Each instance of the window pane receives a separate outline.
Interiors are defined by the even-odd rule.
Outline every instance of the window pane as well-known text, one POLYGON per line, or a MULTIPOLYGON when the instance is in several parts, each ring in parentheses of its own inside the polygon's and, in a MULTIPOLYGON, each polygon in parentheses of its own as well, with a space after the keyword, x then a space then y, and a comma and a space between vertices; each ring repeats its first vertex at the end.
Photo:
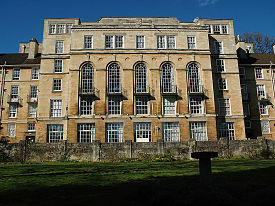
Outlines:
POLYGON ((196 65, 198 64, 190 64, 188 67, 188 75, 189 91, 192 93, 197 93, 201 92, 201 88, 200 75, 200 70, 198 66, 196 65))
POLYGON ((95 125, 91 123, 80 123, 82 124, 78 124, 78 142, 82 143, 87 142, 87 143, 92 142, 95 138, 95 125))
POLYGON ((82 93, 93 93, 94 91, 94 69, 92 65, 90 64, 85 64, 82 69, 81 72, 81 87, 82 93))
POLYGON ((117 93, 121 92, 121 88, 120 79, 121 79, 120 74, 120 68, 118 64, 112 64, 109 66, 108 73, 108 84, 109 92, 112 93, 117 93))
POLYGON ((146 64, 141 63, 139 64, 137 64, 135 68, 135 88, 137 93, 143 93, 148 91, 147 78, 147 69, 145 65, 146 64))
POLYGON ((234 140, 235 139, 234 124, 233 122, 227 122, 225 123, 219 123, 219 128, 218 126, 219 132, 219 137, 221 138, 223 138, 221 137, 226 138, 230 140, 234 140))
POLYGON ((51 125, 47 125, 48 137, 48 141, 49 143, 60 142, 58 141, 63 140, 63 125, 53 124, 49 124, 51 125))
POLYGON ((58 72, 56 73, 62 72, 63 60, 59 59, 55 59, 54 62, 54 72, 58 72))
POLYGON ((165 36, 157 36, 157 48, 162 49, 166 48, 165 47, 165 36))
POLYGON ((64 41, 56 41, 56 45, 55 50, 56 54, 62 54, 64 51, 64 41))
POLYGON ((84 48, 92 48, 93 46, 93 36, 84 36, 84 48))
POLYGON ((20 69, 18 68, 14 68, 13 71, 12 80, 19 80, 20 78, 20 69))
POLYGON ((190 133, 191 139, 195 139, 197 141, 207 141, 207 140, 206 123, 204 122, 190 122, 190 133))
POLYGON ((170 49, 175 49, 176 45, 175 38, 175 36, 167 36, 167 48, 170 49))
POLYGON ((134 123, 134 135, 135 141, 140 142, 151 142, 151 123, 134 123))
POLYGON ((140 49, 141 48, 145 48, 145 37, 143 36, 137 36, 136 39, 136 48, 140 49))
POLYGON ((62 100, 50 100, 50 116, 53 117, 61 117, 62 113, 62 100))
POLYGON ((163 98, 163 114, 176 114, 176 109, 175 105, 176 99, 172 97, 168 98, 163 98))
POLYGON ((38 80, 39 78, 39 69, 37 68, 33 68, 32 71, 32 80, 38 80))
POLYGON ((163 93, 168 93, 175 92, 174 77, 174 70, 171 64, 167 63, 162 66, 162 85, 163 93))
POLYGON ((123 123, 110 123, 106 124, 106 136, 107 142, 111 143, 114 142, 123 142, 123 123))
POLYGON ((83 115, 92 115, 93 113, 93 99, 91 98, 87 98, 81 97, 80 106, 80 114, 83 115))
POLYGON ((121 98, 119 97, 109 97, 108 102, 108 113, 111 114, 115 114, 120 115, 121 113, 121 98))
POLYGON ((175 142, 179 141, 179 123, 177 122, 164 122, 166 123, 162 123, 162 136, 164 141, 167 142, 175 142))
POLYGON ((148 97, 136 97, 136 114, 148 114, 148 97))
POLYGON ((201 97, 191 97, 190 100, 190 110, 191 114, 200 114, 204 113, 203 110, 203 101, 201 97))

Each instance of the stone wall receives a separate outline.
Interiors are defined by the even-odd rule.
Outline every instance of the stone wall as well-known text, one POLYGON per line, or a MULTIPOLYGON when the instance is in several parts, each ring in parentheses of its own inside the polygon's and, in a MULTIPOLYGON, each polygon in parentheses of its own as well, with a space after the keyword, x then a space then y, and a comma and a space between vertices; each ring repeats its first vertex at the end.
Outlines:
POLYGON ((92 143, 67 143, 65 140, 58 143, 29 143, 25 141, 20 141, 20 143, 0 143, 0 162, 38 162, 61 161, 88 161, 111 160, 116 160, 122 158, 137 158, 143 155, 148 155, 163 154, 169 152, 175 159, 186 158, 190 158, 192 152, 213 151, 219 153, 219 157, 246 156, 264 151, 268 151, 275 152, 275 141, 269 140, 263 138, 259 138, 254 140, 248 140, 230 141, 226 139, 221 139, 217 141, 211 141, 201 142, 192 140, 185 142, 164 142, 162 141, 146 143, 138 143, 130 141, 126 141, 123 143, 102 143, 99 141, 95 141, 92 143))

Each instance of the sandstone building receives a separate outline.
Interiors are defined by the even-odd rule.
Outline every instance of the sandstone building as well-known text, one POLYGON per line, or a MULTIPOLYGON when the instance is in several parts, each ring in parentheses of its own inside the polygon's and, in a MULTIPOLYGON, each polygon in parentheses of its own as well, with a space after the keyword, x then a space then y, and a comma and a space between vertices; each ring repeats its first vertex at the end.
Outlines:
POLYGON ((95 22, 82 22, 78 19, 44 19, 43 41, 39 43, 34 39, 26 43, 20 43, 19 54, 0 54, 1 76, 1 137, 13 142, 28 139, 38 142, 56 142, 60 140, 71 142, 91 142, 96 139, 105 142, 123 142, 128 139, 137 142, 176 141, 186 141, 191 138, 200 141, 215 140, 220 137, 226 137, 231 140, 240 140, 264 135, 274 140, 273 132, 274 116, 273 106, 274 98, 273 93, 272 68, 260 60, 251 60, 253 55, 244 54, 238 58, 235 42, 233 20, 207 19, 196 19, 192 22, 181 22, 175 18, 111 18, 105 17, 95 22), (262 85, 265 84, 266 94, 262 99, 262 85), (258 114, 267 107, 268 115, 258 114), (263 78, 258 78, 260 72, 258 68, 262 68, 263 78), (257 79, 250 82, 255 70, 257 79), (243 71, 249 76, 243 80, 243 71), (246 101, 245 90, 250 92, 246 101), (250 111, 247 116, 248 106, 250 111), (269 128, 267 132, 267 121, 269 128))

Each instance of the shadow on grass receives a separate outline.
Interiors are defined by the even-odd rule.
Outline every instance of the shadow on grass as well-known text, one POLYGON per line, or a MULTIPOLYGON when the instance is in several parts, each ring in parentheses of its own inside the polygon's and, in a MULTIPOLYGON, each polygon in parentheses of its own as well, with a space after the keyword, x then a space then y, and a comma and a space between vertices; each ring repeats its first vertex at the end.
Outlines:
POLYGON ((274 190, 275 192, 275 166, 268 168, 235 172, 226 172, 213 174, 210 182, 202 184, 199 176, 158 177, 147 180, 134 181, 112 186, 102 186, 82 185, 74 184, 52 187, 46 187, 34 190, 32 188, 22 191, 11 191, 0 194, 0 206, 9 205, 26 205, 30 206, 35 205, 123 205, 208 205, 249 205, 275 205, 274 190))

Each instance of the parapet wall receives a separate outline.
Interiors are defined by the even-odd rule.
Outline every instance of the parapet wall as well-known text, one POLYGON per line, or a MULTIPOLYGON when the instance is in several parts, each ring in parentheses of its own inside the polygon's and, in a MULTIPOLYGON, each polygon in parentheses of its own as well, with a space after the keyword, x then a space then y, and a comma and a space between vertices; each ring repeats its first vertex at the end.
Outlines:
POLYGON ((121 143, 102 143, 98 141, 94 141, 93 143, 67 143, 65 140, 58 143, 30 143, 25 141, 21 141, 18 143, 0 143, 0 162, 38 162, 61 161, 89 161, 112 160, 123 158, 137 158, 143 155, 147 155, 164 154, 168 152, 176 159, 186 158, 191 159, 191 152, 196 152, 209 151, 218 152, 219 157, 248 156, 263 151, 275 152, 275 141, 269 140, 263 138, 259 138, 254 140, 250 140, 230 141, 226 139, 221 139, 217 141, 209 141, 201 142, 192 140, 185 142, 164 142, 162 141, 146 143, 139 143, 128 141, 121 143))

